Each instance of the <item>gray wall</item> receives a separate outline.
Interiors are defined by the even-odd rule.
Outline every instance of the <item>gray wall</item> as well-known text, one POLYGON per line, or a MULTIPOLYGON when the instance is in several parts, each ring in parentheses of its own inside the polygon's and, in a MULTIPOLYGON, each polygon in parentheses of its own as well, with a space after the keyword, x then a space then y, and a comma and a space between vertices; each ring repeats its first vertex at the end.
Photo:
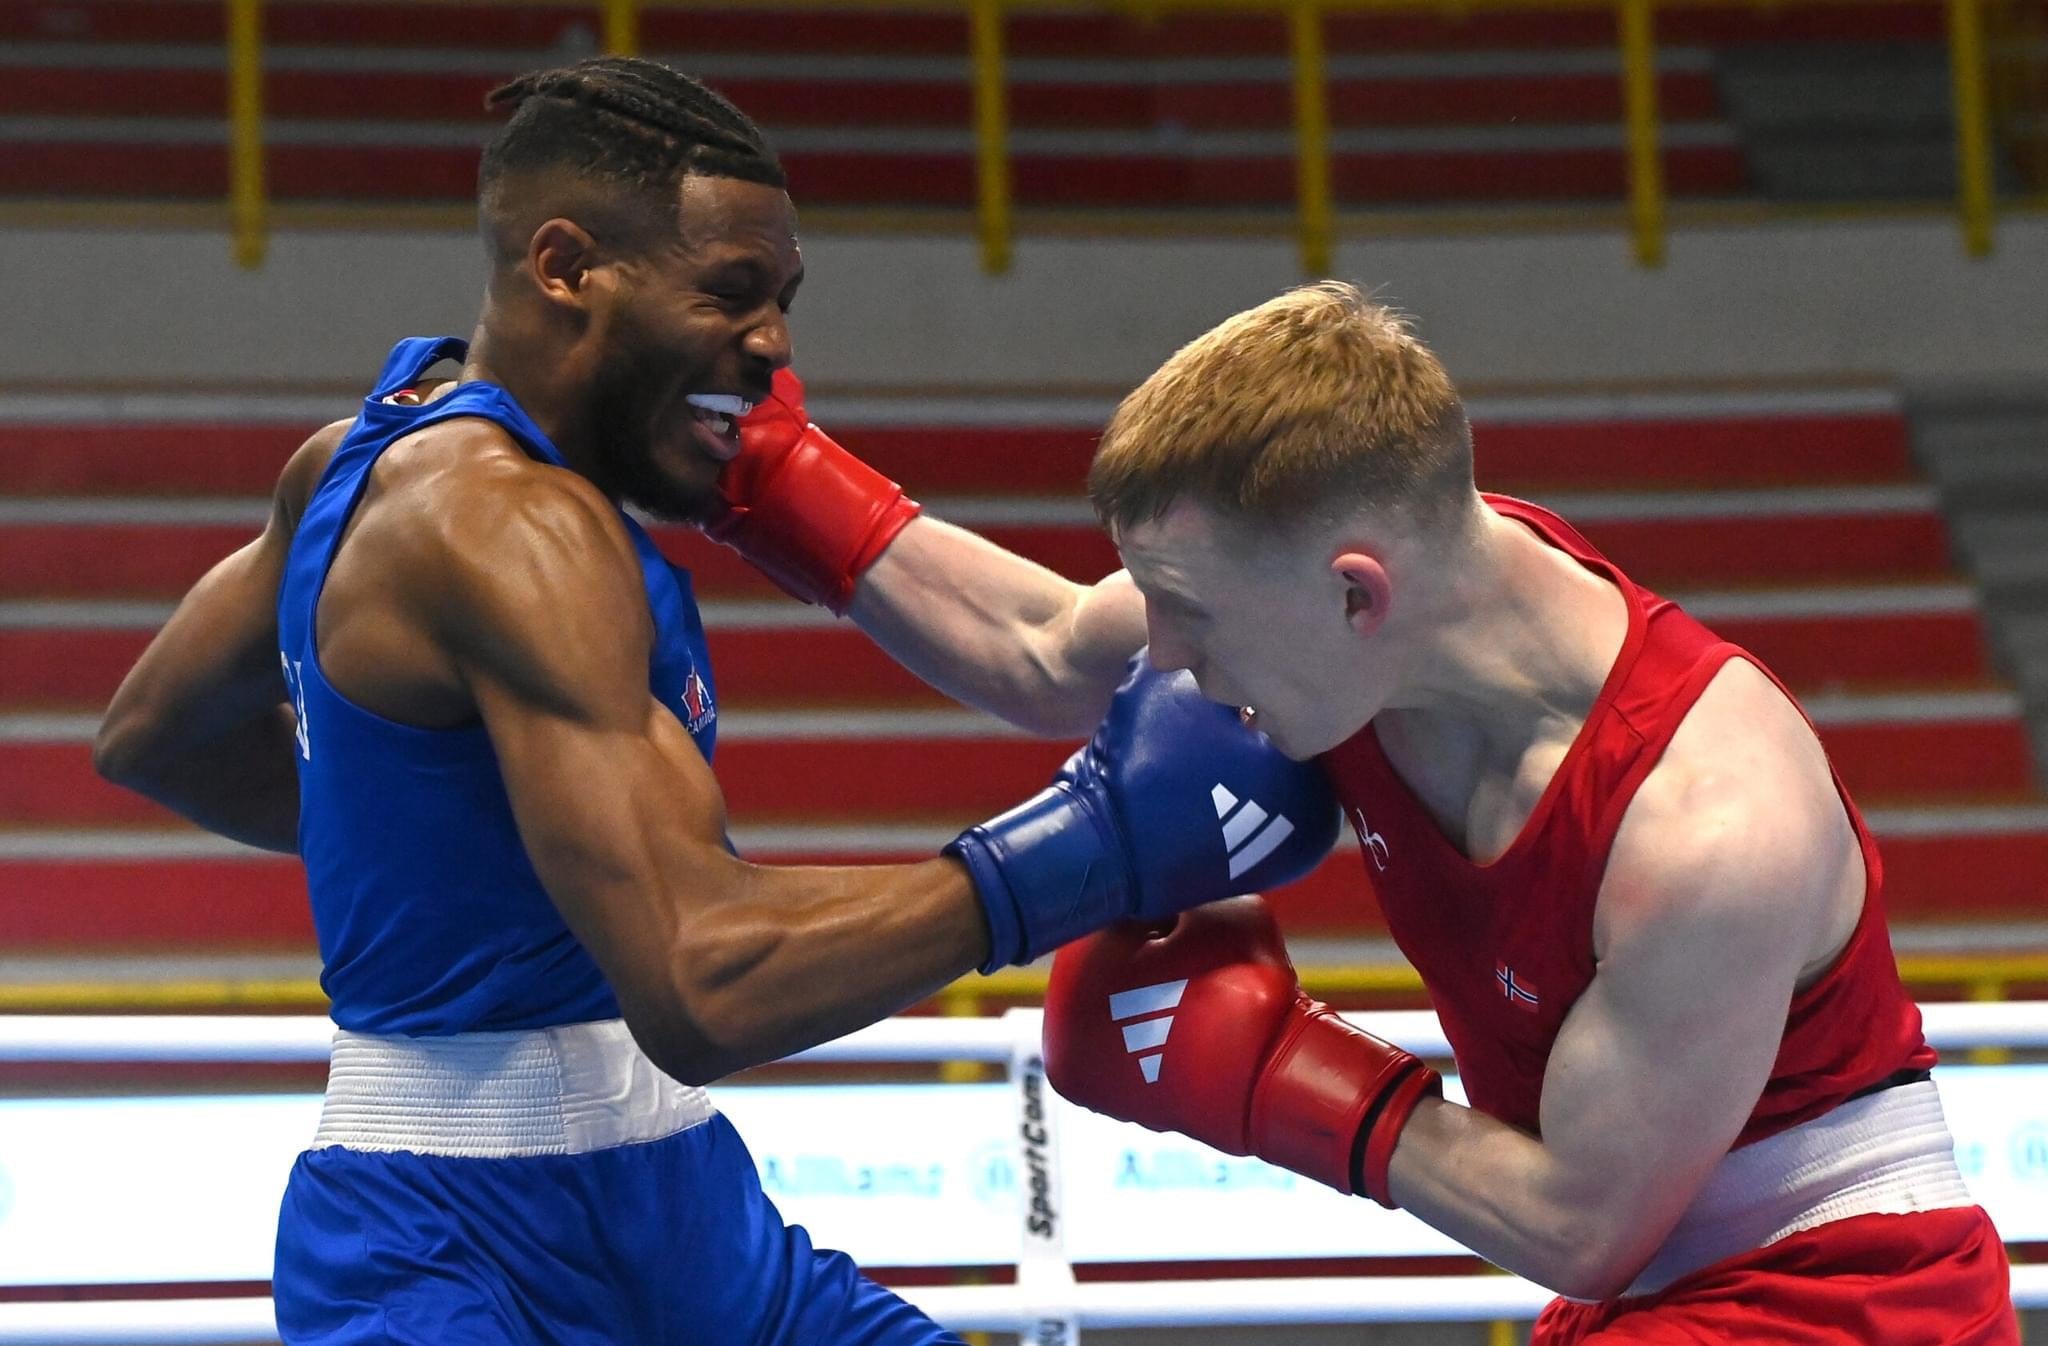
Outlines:
MULTIPOLYGON (((1606 233, 1353 240, 1341 249, 1337 271, 1420 316, 1425 333, 1465 384, 1874 376, 1910 380, 2048 377, 2048 216, 2004 220, 1991 260, 1967 260, 1952 222, 1938 218, 1695 229, 1676 234, 1663 270, 1635 268, 1622 235, 1606 233)), ((280 233, 262 271, 235 269, 224 238, 208 231, 0 230, 0 383, 211 380, 358 385, 398 334, 469 329, 480 282, 478 246, 463 234, 280 233)), ((971 241, 811 233, 805 245, 811 279, 795 313, 800 368, 814 385, 917 388, 969 385, 1128 387, 1196 331, 1301 279, 1287 240, 1023 239, 1010 275, 982 276, 971 241)))

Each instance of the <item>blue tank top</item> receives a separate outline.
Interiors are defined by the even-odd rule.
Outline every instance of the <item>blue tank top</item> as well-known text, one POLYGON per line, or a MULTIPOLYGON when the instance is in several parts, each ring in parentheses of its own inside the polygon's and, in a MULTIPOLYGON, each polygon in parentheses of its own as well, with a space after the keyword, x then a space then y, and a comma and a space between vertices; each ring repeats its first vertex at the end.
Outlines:
MULTIPOLYGON (((357 706, 326 682, 315 643, 317 602, 341 539, 379 455, 400 437, 450 418, 475 417, 497 423, 537 460, 565 468, 558 450, 502 387, 471 381, 424 407, 384 401, 440 360, 465 357, 462 340, 414 338, 399 342, 312 495, 291 544, 278 602, 281 655, 296 714, 301 807, 298 836, 323 963, 322 981, 337 1025, 355 1031, 418 1036, 537 1027, 615 1017, 617 1001, 597 965, 565 925, 526 856, 489 738, 481 723, 433 730, 397 723, 357 706)), ((638 523, 621 514, 639 556, 656 635, 649 671, 651 691, 684 725, 709 761, 717 724, 710 663, 688 573, 670 565, 638 523)))

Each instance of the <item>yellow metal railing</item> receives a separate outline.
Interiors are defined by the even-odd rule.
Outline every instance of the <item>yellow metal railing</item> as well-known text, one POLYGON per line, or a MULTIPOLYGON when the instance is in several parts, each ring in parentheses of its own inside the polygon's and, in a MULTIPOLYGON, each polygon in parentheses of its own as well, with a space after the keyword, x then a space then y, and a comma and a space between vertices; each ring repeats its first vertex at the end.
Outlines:
POLYGON ((1644 266, 1660 266, 1664 259, 1664 196, 1659 130, 1653 0, 1619 0, 1619 25, 1624 76, 1631 212, 1635 258, 1644 266))
POLYGON ((610 54, 620 56, 637 56, 640 50, 638 21, 640 0, 603 0, 604 40, 605 50, 610 54))
POLYGON ((1994 184, 1983 0, 1947 0, 1949 45, 1960 206, 1966 250, 1973 256, 1983 257, 1991 252, 1994 184))
POLYGON ((267 249, 267 204, 263 129, 262 0, 227 0, 229 76, 228 85, 232 234, 235 259, 244 268, 260 267, 267 249))
POLYGON ((1011 195, 1008 147, 1006 81, 1004 70, 1004 13, 1001 0, 969 0, 970 34, 972 54, 977 175, 977 211, 983 266, 991 274, 1008 270, 1011 258, 1011 195))
POLYGON ((1295 0, 1288 12, 1294 95, 1300 248, 1304 272, 1324 276, 1332 270, 1335 224, 1327 94, 1327 64, 1323 40, 1323 15, 1313 0, 1295 0))
MULTIPOLYGON (((1303 269, 1314 276, 1330 272, 1336 231, 1323 24, 1331 13, 1438 11, 1460 16, 1483 10, 1553 10, 1612 7, 1616 16, 1625 103, 1629 216, 1635 258, 1645 267, 1662 264, 1667 229, 1657 102, 1657 65, 1654 14, 1658 4, 1748 6, 1770 9, 1834 0, 716 0, 723 7, 778 9, 964 9, 968 19, 975 141, 977 230, 983 266, 992 273, 1009 268, 1015 227, 1006 109, 1005 18, 1011 9, 1122 13, 1151 18, 1168 12, 1281 13, 1287 21, 1293 76, 1297 194, 1296 229, 1303 269)), ((1959 213, 1965 246, 1972 256, 1985 256, 1992 247, 1995 212, 1994 169, 1984 8, 1995 0, 1945 0, 1953 89, 1959 213)), ((235 255, 245 267, 260 264, 267 230, 262 153, 260 9, 266 0, 223 0, 229 11, 231 194, 235 255)), ((639 15, 648 6, 683 8, 693 0, 582 0, 598 7, 606 50, 627 55, 639 51, 639 15)), ((540 3, 544 0, 487 0, 491 3, 540 3)), ((434 0, 454 7, 478 0, 434 0)), ((271 3, 319 3, 315 0, 267 0, 271 3)))
MULTIPOLYGON (((171 979, 159 982, 84 981, 0 983, 0 1013, 178 1012, 212 1010, 320 1010, 328 1003, 315 980, 308 978, 171 979)), ((2003 1000, 2011 987, 2048 985, 2048 951, 2011 953, 1904 955, 1897 960, 1902 981, 1916 991, 1947 990, 1978 1000, 2003 1000)), ((1378 996, 1417 996, 1423 988, 1417 973, 1404 963, 1303 966, 1299 972, 1304 989, 1315 996, 1340 1002, 1378 996)), ((1004 1003, 1037 1001, 1046 989, 1046 973, 1041 968, 1020 968, 956 980, 933 999, 941 1014, 974 1017, 1004 1003)))

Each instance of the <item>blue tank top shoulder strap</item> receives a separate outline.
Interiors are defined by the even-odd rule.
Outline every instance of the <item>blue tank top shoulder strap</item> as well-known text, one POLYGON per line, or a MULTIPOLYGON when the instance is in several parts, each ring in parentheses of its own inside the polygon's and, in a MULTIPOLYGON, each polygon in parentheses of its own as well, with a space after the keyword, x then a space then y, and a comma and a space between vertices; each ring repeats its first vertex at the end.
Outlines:
MULTIPOLYGON (((399 341, 388 356, 355 424, 337 449, 303 515, 289 562, 280 619, 286 650, 300 648, 326 574, 377 457, 400 437, 448 420, 469 417, 488 420, 503 428, 530 456, 559 468, 568 466, 555 445, 504 387, 481 380, 466 381, 427 405, 391 402, 393 395, 411 388, 433 364, 466 358, 467 342, 455 337, 413 337, 399 341)), ((684 723, 708 761, 713 756, 716 736, 715 689, 705 636, 688 571, 670 563, 641 523, 622 512, 620 516, 636 551, 657 634, 650 664, 650 688, 684 723)))
MULTIPOLYGON (((315 637, 320 591, 382 451, 423 427, 464 416, 487 420, 503 429, 537 462, 567 469, 562 454, 507 390, 484 380, 465 381, 430 403, 390 400, 440 360, 464 358, 465 343, 446 337, 399 342, 308 502, 292 541, 278 600, 280 652, 299 724, 300 842, 332 1016, 345 1029, 417 1036, 543 1026, 614 1017, 619 1009, 598 968, 562 920, 527 855, 489 736, 479 721, 434 729, 391 721, 356 703, 324 678, 315 637)), ((656 640, 649 658, 649 690, 679 719, 709 760, 717 727, 708 653, 688 574, 671 567, 640 523, 620 513, 638 557, 656 640)))

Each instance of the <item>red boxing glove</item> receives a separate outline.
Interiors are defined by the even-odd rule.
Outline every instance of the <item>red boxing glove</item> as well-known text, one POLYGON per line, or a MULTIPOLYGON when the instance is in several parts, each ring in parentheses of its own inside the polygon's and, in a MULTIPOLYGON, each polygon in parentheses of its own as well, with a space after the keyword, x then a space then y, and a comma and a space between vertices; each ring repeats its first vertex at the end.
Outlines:
POLYGON ((785 369, 775 373, 771 395, 739 422, 741 452, 723 471, 717 484, 724 506, 702 525, 707 535, 733 548, 793 597, 845 614, 859 577, 921 509, 898 485, 851 455, 811 422, 803 408, 803 387, 797 376, 785 369))
POLYGON ((1046 1001, 1042 1046, 1049 1080, 1062 1095, 1085 1107, 1159 1131, 1180 1132, 1230 1154, 1252 1154, 1350 1194, 1363 1194, 1391 1208, 1386 1171, 1398 1135, 1423 1096, 1441 1094, 1441 1077, 1416 1056, 1351 1026, 1302 992, 1279 931, 1262 899, 1243 896, 1188 910, 1164 936, 1129 922, 1073 942, 1055 954, 1046 1001))

